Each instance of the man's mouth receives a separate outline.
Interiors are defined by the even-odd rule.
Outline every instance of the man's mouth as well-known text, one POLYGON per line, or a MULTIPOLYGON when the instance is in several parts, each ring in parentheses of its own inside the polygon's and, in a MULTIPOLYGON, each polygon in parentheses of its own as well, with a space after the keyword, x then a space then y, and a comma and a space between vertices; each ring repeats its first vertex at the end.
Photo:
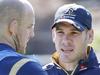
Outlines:
POLYGON ((61 51, 66 53, 70 53, 74 51, 73 49, 61 49, 61 51))

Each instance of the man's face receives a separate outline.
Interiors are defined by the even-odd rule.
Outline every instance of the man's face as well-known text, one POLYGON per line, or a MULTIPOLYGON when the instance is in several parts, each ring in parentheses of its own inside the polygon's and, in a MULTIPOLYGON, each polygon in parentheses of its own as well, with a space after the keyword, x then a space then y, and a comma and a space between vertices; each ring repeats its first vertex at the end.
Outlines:
POLYGON ((60 23, 54 27, 52 31, 53 41, 55 44, 56 50, 59 52, 60 56, 59 60, 64 61, 62 62, 70 63, 75 61, 79 61, 82 57, 83 58, 87 48, 87 45, 92 42, 93 36, 92 30, 88 31, 90 30, 85 30, 82 32, 79 31, 74 27, 70 24, 66 22, 61 22, 63 23, 60 23))
POLYGON ((28 42, 30 38, 34 36, 34 27, 33 23, 34 25, 33 20, 33 14, 34 13, 30 12, 31 13, 27 12, 23 19, 22 23, 19 27, 18 30, 18 34, 17 34, 20 44, 20 50, 25 50, 26 46, 27 46, 27 42, 28 42))

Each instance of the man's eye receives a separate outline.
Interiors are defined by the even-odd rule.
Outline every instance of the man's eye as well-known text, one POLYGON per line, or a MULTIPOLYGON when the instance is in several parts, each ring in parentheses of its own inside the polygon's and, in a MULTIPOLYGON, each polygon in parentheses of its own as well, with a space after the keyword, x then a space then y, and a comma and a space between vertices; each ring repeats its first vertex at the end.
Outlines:
POLYGON ((80 34, 80 33, 76 31, 77 32, 71 32, 71 34, 76 35, 80 34))
POLYGON ((59 31, 56 32, 59 33, 63 33, 65 32, 59 31))
POLYGON ((72 32, 72 34, 77 34, 77 32, 72 32))

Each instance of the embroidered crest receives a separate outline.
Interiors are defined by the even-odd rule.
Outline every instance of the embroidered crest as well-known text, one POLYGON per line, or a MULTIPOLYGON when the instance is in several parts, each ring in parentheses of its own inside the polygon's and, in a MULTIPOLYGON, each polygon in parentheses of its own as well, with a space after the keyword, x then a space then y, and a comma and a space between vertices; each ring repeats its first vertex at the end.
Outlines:
POLYGON ((66 18, 70 18, 75 19, 76 14, 75 16, 74 12, 75 13, 73 8, 71 8, 69 9, 65 11, 64 10, 64 15, 61 17, 66 18))
POLYGON ((74 14, 74 10, 75 9, 71 8, 70 9, 64 12, 64 14, 71 16, 76 16, 74 14))

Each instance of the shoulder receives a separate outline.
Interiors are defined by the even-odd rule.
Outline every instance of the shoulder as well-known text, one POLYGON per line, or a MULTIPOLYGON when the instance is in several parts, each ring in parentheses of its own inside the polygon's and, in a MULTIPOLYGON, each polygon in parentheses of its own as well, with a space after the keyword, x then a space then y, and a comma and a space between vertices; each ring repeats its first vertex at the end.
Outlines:
POLYGON ((30 60, 27 62, 19 69, 18 74, 19 75, 34 75, 32 74, 39 75, 46 75, 46 73, 42 68, 42 67, 39 63, 35 61, 30 60))
MULTIPOLYGON (((42 67, 35 59, 31 59, 20 56, 16 57, 17 56, 13 56, 5 58, 2 62, 4 63, 7 62, 7 64, 10 64, 8 65, 9 69, 10 75, 17 75, 15 74, 20 75, 34 75, 32 74, 39 75, 46 75, 46 73, 42 68, 42 67)), ((6 67, 7 69, 7 65, 5 65, 6 67)), ((3 67, 4 67, 4 66, 3 65, 3 67)))
POLYGON ((36 71, 41 71, 42 70, 42 66, 37 62, 33 60, 28 59, 26 60, 30 60, 24 64, 26 65, 23 65, 23 68, 30 68, 36 71))
POLYGON ((12 51, 11 52, 9 51, 3 51, 0 58, 1 58, 2 61, 0 61, 0 70, 3 72, 1 73, 5 73, 5 70, 7 75, 9 74, 7 73, 11 73, 8 75, 17 75, 15 74, 20 75, 34 75, 32 74, 39 75, 46 75, 44 70, 43 70, 41 65, 34 59, 30 59, 23 55, 12 51), (4 68, 6 70, 1 69, 4 68))
POLYGON ((89 68, 83 72, 84 71, 80 72, 83 73, 87 75, 87 74, 90 75, 100 75, 100 68, 98 67, 91 67, 93 68, 89 68))

